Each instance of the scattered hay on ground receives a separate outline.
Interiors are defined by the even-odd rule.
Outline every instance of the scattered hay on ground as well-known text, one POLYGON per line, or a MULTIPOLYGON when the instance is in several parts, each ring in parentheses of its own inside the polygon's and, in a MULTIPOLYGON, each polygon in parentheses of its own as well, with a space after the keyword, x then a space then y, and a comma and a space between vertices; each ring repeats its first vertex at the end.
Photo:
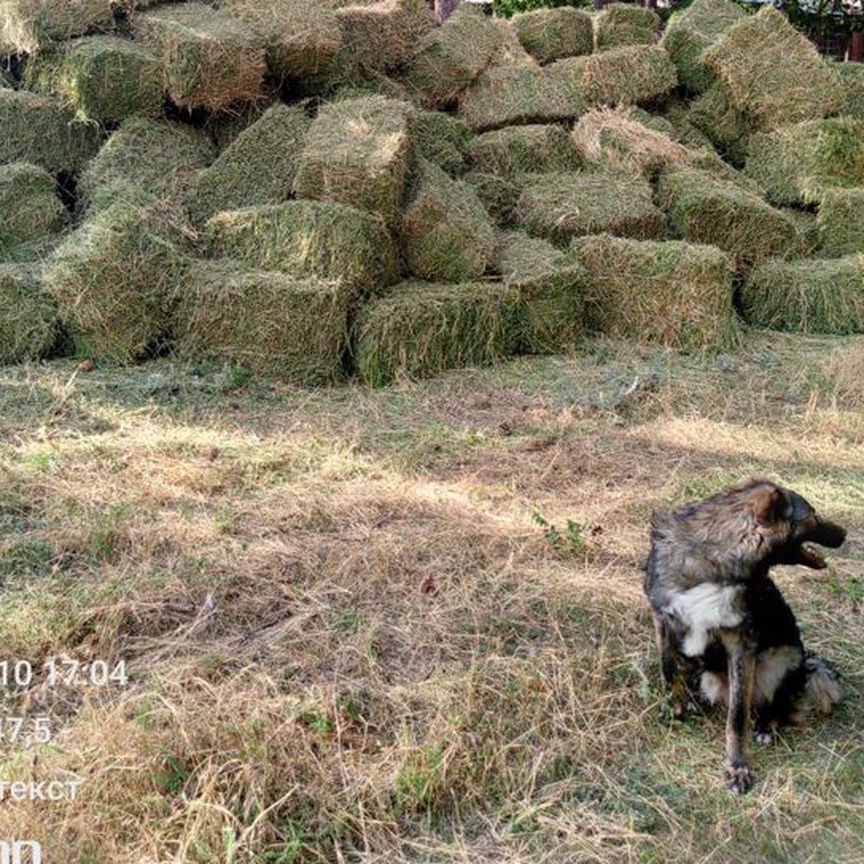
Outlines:
POLYGON ((518 204, 524 185, 525 177, 521 175, 511 175, 507 177, 501 175, 472 171, 464 175, 462 180, 472 187, 488 213, 499 227, 511 227, 516 224, 518 204))
POLYGON ((472 142, 468 151, 468 159, 473 170, 483 173, 509 175, 515 172, 574 171, 581 163, 574 142, 562 126, 550 124, 546 125, 528 125, 507 127, 479 135, 472 142))
POLYGON ((685 119, 694 127, 706 135, 710 142, 729 161, 741 167, 744 163, 747 155, 752 125, 744 115, 732 103, 726 86, 721 82, 716 82, 702 95, 693 101, 685 119))
POLYGON ((733 283, 734 271, 730 258, 715 247, 678 241, 648 242, 614 237, 606 235, 579 238, 573 241, 573 250, 590 275, 586 297, 586 313, 591 328, 613 336, 660 343, 671 348, 687 351, 719 350, 734 347, 740 336, 733 300, 733 283))
POLYGON ((861 410, 864 406, 864 345, 859 339, 854 344, 841 346, 834 350, 822 368, 822 373, 832 386, 838 407, 847 410, 861 410))
POLYGON ((544 64, 567 57, 590 54, 593 50, 593 21, 591 15, 583 10, 569 7, 535 9, 515 16, 511 21, 521 45, 540 63, 544 64))
POLYGON ((37 241, 46 236, 61 231, 68 219, 68 213, 58 197, 54 178, 40 167, 29 163, 18 162, 0 166, 0 256, 4 256, 16 246, 37 241))
POLYGON ((26 360, 36 360, 49 356, 57 343, 60 330, 56 302, 41 290, 39 268, 30 265, 0 263, 0 363, 7 364, 17 363, 26 360))
POLYGON ((115 2, 111 0, 4 0, 0 6, 0 45, 1 53, 35 54, 53 43, 95 31, 106 31, 113 28, 115 2))
POLYGON ((413 113, 409 119, 409 130, 417 155, 434 163, 443 170, 452 175, 460 174, 466 166, 466 157, 472 138, 472 132, 469 125, 462 119, 443 112, 420 110, 413 113))
POLYGON ((833 259, 811 259, 800 261, 771 260, 763 263, 751 272, 742 290, 741 301, 747 320, 755 326, 804 333, 847 334, 864 332, 864 255, 859 254, 833 259))
POLYGON ((864 253, 864 188, 852 189, 828 189, 822 195, 817 219, 818 233, 824 253, 828 256, 841 256, 858 253, 864 253))
POLYGON ((594 17, 594 28, 597 51, 601 51, 622 46, 653 44, 657 41, 660 24, 659 16, 651 9, 628 3, 611 3, 594 17))
POLYGON ((591 104, 636 104, 651 103, 667 96, 677 87, 677 76, 675 67, 665 50, 660 46, 637 45, 621 47, 598 53, 584 59, 584 68, 581 83, 585 99, 591 104))
POLYGON ((839 75, 844 94, 844 99, 840 114, 852 117, 864 123, 864 63, 845 62, 831 65, 831 69, 839 75))

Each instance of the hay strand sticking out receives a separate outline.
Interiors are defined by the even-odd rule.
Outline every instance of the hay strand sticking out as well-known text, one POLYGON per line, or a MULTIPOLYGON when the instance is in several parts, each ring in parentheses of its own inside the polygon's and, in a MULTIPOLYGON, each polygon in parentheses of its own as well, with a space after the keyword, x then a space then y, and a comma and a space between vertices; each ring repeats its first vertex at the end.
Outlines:
POLYGON ((637 45, 617 48, 595 54, 584 59, 581 84, 585 99, 591 104, 626 105, 651 103, 669 95, 677 85, 677 74, 674 65, 666 52, 660 45, 637 45))
POLYGON ((0 363, 7 364, 17 363, 26 360, 37 360, 49 356, 57 342, 60 328, 56 303, 41 288, 38 268, 31 265, 0 263, 0 363))
POLYGON ((586 11, 569 7, 547 8, 536 9, 514 16, 512 23, 521 44, 539 63, 544 64, 567 57, 590 54, 593 50, 593 19, 586 11))
POLYGON ((53 43, 95 31, 107 31, 113 29, 115 1, 111 0, 4 0, 0 8, 0 53, 19 54, 35 54, 53 43))
POLYGON ((6 256, 15 246, 39 240, 62 229, 68 220, 68 214, 57 195, 55 179, 43 169, 32 164, 19 162, 0 166, 0 256, 6 256))
POLYGON ((477 136, 470 145, 468 156, 472 169, 484 173, 507 175, 517 172, 534 172, 575 170, 580 164, 579 156, 572 140, 563 127, 551 124, 506 127, 477 136))
POLYGON ((864 188, 852 189, 829 189, 824 192, 820 202, 817 220, 820 241, 825 254, 829 256, 841 256, 858 253, 864 253, 864 188))
POLYGON ((470 126, 463 120, 443 112, 419 110, 413 113, 409 120, 410 136, 414 143, 416 154, 435 164, 450 175, 460 174, 466 165, 466 157, 472 138, 470 126))
POLYGON ((627 3, 611 3, 594 17, 594 28, 597 51, 602 51, 612 48, 633 45, 653 45, 657 40, 660 24, 659 16, 651 9, 627 3))

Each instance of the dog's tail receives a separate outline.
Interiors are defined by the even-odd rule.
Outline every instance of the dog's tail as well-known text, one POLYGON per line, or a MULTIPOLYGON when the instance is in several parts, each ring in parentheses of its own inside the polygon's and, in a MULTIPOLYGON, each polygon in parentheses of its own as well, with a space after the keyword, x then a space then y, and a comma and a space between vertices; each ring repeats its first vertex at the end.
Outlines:
POLYGON ((831 713, 835 705, 842 701, 846 694, 846 687, 838 670, 828 661, 819 657, 808 655, 805 660, 806 681, 800 707, 806 711, 814 710, 823 715, 827 715, 831 713))

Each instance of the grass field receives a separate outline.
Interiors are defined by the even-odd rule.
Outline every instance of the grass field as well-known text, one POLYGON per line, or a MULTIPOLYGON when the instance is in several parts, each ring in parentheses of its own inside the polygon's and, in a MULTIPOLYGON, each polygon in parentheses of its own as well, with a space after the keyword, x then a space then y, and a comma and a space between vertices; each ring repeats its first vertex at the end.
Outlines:
POLYGON ((703 359, 593 340, 578 357, 529 359, 390 388, 293 389, 219 369, 193 369, 162 361, 134 369, 76 372, 73 361, 0 369, 0 658, 127 660, 130 686, 41 688, 5 697, 5 709, 50 715, 58 731, 55 743, 23 754, 2 745, 0 775, 8 779, 81 778, 83 789, 76 801, 54 804, 3 802, 0 835, 41 840, 45 861, 72 864, 415 862, 658 864, 662 862, 840 864, 864 861, 864 738, 862 732, 864 557, 864 341, 752 334, 740 352, 703 359), (783 735, 753 759, 759 785, 744 799, 733 798, 721 783, 723 718, 715 712, 676 725, 661 691, 641 575, 651 511, 697 498, 756 475, 766 475, 800 491, 821 511, 849 528, 849 540, 823 573, 784 567, 777 579, 799 616, 806 644, 836 662, 850 684, 850 697, 833 719, 783 735))

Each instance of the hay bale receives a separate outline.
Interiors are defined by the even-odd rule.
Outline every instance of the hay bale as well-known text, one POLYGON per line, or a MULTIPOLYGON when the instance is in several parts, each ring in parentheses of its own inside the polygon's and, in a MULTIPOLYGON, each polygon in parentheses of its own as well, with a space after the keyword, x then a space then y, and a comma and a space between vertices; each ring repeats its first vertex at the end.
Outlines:
POLYGON ((400 234, 402 253, 409 273, 422 279, 451 282, 468 281, 483 275, 492 258, 495 239, 495 230, 480 200, 470 185, 452 179, 432 163, 421 162, 418 169, 413 199, 404 212, 400 234))
MULTIPOLYGON (((781 212, 792 221, 796 229, 796 242, 794 248, 794 257, 799 258, 814 257, 819 253, 821 258, 822 242, 817 214, 808 211, 791 208, 780 208, 781 212)), ((854 251, 864 251, 864 245, 861 250, 851 250, 854 251)))
POLYGON ((674 137, 675 133, 675 128, 671 121, 665 116, 658 114, 654 114, 640 107, 631 105, 626 107, 622 112, 626 117, 639 123, 649 129, 674 137))
POLYGON ((662 237, 665 227, 662 213, 653 204, 651 186, 645 180, 622 172, 584 172, 580 173, 551 173, 534 175, 526 180, 518 206, 519 224, 531 234, 562 244, 579 235, 606 232, 618 235, 646 239, 662 237))
POLYGON ((27 163, 18 162, 0 166, 0 256, 5 256, 14 246, 39 240, 47 235, 60 231, 67 221, 69 215, 58 197, 54 178, 40 167, 27 163))
POLYGON ((696 149, 706 148, 714 151, 714 144, 707 135, 692 124, 689 114, 690 103, 672 98, 664 107, 663 117, 672 125, 672 135, 675 139, 689 147, 696 149))
POLYGON ((501 235, 496 245, 493 268, 502 276, 505 287, 512 289, 516 297, 515 325, 517 350, 522 353, 542 354, 557 353, 570 350, 581 341, 583 330, 583 297, 588 279, 586 270, 570 257, 544 240, 530 237, 523 232, 510 232, 501 235))
POLYGON ((28 360, 37 360, 49 356, 57 344, 60 331, 56 302, 41 290, 39 269, 30 265, 0 263, 0 364, 10 364, 28 360))
POLYGON ((697 149, 691 149, 690 163, 691 167, 703 170, 721 180, 726 181, 764 200, 764 190, 757 182, 722 159, 710 145, 697 149))
POLYGON ((165 85, 169 95, 176 105, 189 109, 203 108, 212 111, 224 110, 234 103, 254 100, 260 97, 266 68, 264 43, 253 30, 225 12, 194 1, 157 7, 134 18, 134 33, 137 40, 157 57, 162 65, 165 85))
POLYGON ((280 272, 256 270, 227 259, 213 262, 199 261, 189 267, 177 290, 173 329, 175 349, 183 359, 224 361, 255 373, 285 379, 302 385, 320 385, 338 381, 343 375, 342 360, 348 344, 348 314, 350 294, 338 284, 310 278, 299 279, 280 272))
POLYGON ((43 287, 57 302, 61 316, 70 329, 78 352, 94 360, 127 363, 143 358, 164 339, 170 317, 169 302, 183 268, 183 238, 171 212, 132 196, 119 195, 112 203, 83 222, 54 252, 44 272, 43 287))
POLYGON ((796 239, 795 226, 786 215, 772 207, 756 194, 738 185, 702 170, 686 169, 661 176, 658 186, 658 201, 668 217, 670 226, 681 237, 692 242, 713 244, 732 255, 741 266, 746 266, 773 256, 782 256, 794 251, 796 239))
POLYGON ((308 133, 294 182, 294 191, 299 197, 348 204, 380 215, 391 225, 397 222, 412 151, 409 124, 412 109, 410 104, 376 96, 336 102, 323 106, 308 133))
POLYGON ((858 120, 864 123, 864 63, 845 62, 833 64, 830 68, 839 76, 844 95, 844 101, 840 113, 858 120))
POLYGON ((864 252, 864 188, 852 189, 827 189, 821 197, 817 221, 820 240, 826 256, 840 256, 864 252))
POLYGON ((543 8, 533 10, 514 16, 512 22, 521 45, 542 65, 562 58, 590 54, 593 50, 593 19, 586 11, 569 7, 547 9, 543 8))
POLYGON ((473 170, 483 173, 509 175, 515 172, 573 171, 579 167, 580 161, 573 141, 564 128, 557 125, 527 125, 507 127, 479 135, 472 142, 468 151, 468 157, 473 170))
POLYGON ((653 10, 629 3, 611 3, 594 17, 594 28, 597 50, 602 51, 612 48, 634 45, 653 45, 657 40, 661 20, 653 10))
POLYGON ((724 157, 736 165, 743 166, 747 154, 752 126, 747 118, 732 103, 726 86, 718 81, 702 95, 692 102, 686 118, 691 125, 706 135, 713 146, 717 148, 724 157))
POLYGON ((511 291, 497 284, 483 283, 444 284, 406 282, 396 286, 384 296, 367 304, 361 309, 356 322, 355 348, 356 368, 363 381, 373 386, 381 386, 397 379, 428 377, 452 368, 487 365, 512 352, 514 346, 512 324, 514 297, 511 291))
POLYGON ((704 62, 726 86, 733 104, 750 118, 759 129, 769 130, 800 121, 822 118, 836 112, 842 105, 843 89, 835 72, 824 63, 814 45, 789 22, 784 14, 769 5, 728 28, 704 53, 704 62))
POLYGON ((473 189, 487 212, 499 227, 510 227, 515 225, 517 221, 518 202, 523 190, 524 178, 519 175, 504 176, 479 172, 469 172, 461 179, 473 189))
POLYGON ((118 122, 133 114, 156 117, 162 113, 164 98, 161 69, 157 60, 135 43, 112 36, 93 36, 74 40, 43 53, 28 64, 25 77, 29 87, 63 97, 75 110, 77 116, 106 125, 118 122))
POLYGON ((609 335, 662 344, 683 351, 709 351, 725 349, 736 345, 739 339, 739 328, 733 302, 733 284, 734 270, 730 258, 715 247, 678 241, 646 242, 601 235, 576 238, 571 247, 590 276, 586 298, 586 314, 591 327, 609 335))
POLYGON ((4 49, 0 53, 17 54, 34 54, 50 44, 95 31, 106 31, 113 28, 115 3, 110 0, 4 0, 0 7, 0 46, 4 49))
POLYGON ((730 27, 746 17, 744 10, 731 0, 695 0, 687 9, 674 12, 668 22, 663 39, 663 44, 677 69, 680 83, 692 93, 703 93, 714 83, 714 75, 704 62, 704 52, 730 27))
POLYGON ((834 118, 820 121, 807 121, 767 133, 756 134, 752 137, 745 172, 764 188, 769 199, 779 204, 819 203, 826 189, 864 186, 864 123, 850 118, 834 118))
POLYGON ((585 58, 581 84, 585 99, 591 104, 642 104, 654 102, 667 96, 677 87, 677 76, 675 68, 665 50, 660 46, 637 45, 611 49, 585 58))
POLYGON ((339 204, 313 201, 290 201, 279 205, 266 205, 219 213, 207 222, 204 233, 211 257, 230 257, 264 270, 277 270, 299 278, 313 277, 339 283, 354 296, 376 292, 398 280, 398 256, 394 245, 382 221, 368 213, 339 204))
POLYGON ((52 173, 64 172, 77 173, 98 149, 100 137, 98 128, 94 125, 76 120, 70 107, 56 98, 24 91, 0 89, 0 127, 3 131, 0 137, 0 163, 23 161, 39 165, 52 173))
POLYGON ((771 260, 765 262, 751 272, 742 290, 741 303, 748 322, 759 327, 804 333, 847 334, 864 332, 864 255, 858 254, 834 259, 811 259, 800 261, 771 260))
POLYGON ((198 173, 187 201, 187 209, 194 223, 202 223, 216 212, 256 205, 281 203, 289 198, 310 121, 301 107, 277 103, 237 137, 232 144, 223 151, 211 165, 198 173))
POLYGON ((413 113, 409 119, 409 130, 417 155, 434 163, 449 174, 454 175, 461 173, 466 164, 466 157, 472 138, 471 129, 464 120, 442 112, 420 110, 413 113))

